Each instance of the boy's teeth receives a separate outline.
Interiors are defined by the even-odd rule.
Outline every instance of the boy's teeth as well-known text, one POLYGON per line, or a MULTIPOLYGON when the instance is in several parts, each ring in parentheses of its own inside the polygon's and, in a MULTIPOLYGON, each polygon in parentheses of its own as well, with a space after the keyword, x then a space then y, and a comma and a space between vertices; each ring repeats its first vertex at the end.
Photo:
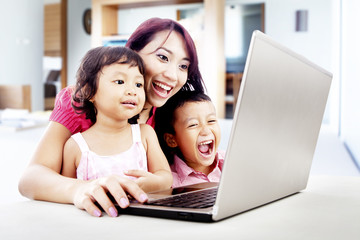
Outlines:
POLYGON ((161 83, 155 83, 156 85, 162 88, 167 91, 171 90, 171 87, 165 85, 161 83))
POLYGON ((209 144, 213 141, 210 140, 209 141, 203 142, 198 145, 204 145, 209 144))

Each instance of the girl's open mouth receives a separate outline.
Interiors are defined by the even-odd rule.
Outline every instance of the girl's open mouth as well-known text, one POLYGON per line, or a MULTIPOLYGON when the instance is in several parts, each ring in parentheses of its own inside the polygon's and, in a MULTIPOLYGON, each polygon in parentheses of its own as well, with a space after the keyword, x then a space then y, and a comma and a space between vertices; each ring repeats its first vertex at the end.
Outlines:
POLYGON ((212 155, 214 148, 214 140, 208 140, 203 142, 202 142, 198 144, 198 149, 201 155, 206 158, 212 155))
POLYGON ((169 86, 159 82, 153 82, 152 85, 154 90, 156 94, 163 98, 167 98, 168 97, 170 93, 173 88, 169 86))
POLYGON ((136 107, 137 103, 136 105, 136 102, 132 101, 125 101, 121 103, 123 105, 127 107, 132 108, 136 107))

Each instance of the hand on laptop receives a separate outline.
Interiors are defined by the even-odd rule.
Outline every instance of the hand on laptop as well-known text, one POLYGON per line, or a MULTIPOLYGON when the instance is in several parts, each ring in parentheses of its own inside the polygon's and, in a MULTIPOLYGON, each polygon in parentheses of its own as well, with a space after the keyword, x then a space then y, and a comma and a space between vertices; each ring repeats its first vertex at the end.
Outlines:
POLYGON ((129 206, 129 200, 127 194, 131 196, 141 203, 145 202, 147 200, 147 196, 143 190, 139 186, 136 182, 128 178, 112 175, 112 176, 100 178, 95 180, 82 182, 78 189, 76 191, 74 195, 73 200, 74 205, 80 209, 86 210, 90 215, 99 217, 101 215, 101 211, 95 203, 96 202, 100 205, 109 216, 116 217, 118 214, 113 202, 110 198, 113 198, 116 203, 122 208, 125 208, 129 206))
POLYGON ((130 177, 134 177, 135 181, 142 190, 146 192, 150 192, 168 189, 170 187, 166 187, 166 185, 164 185, 164 179, 168 178, 169 173, 165 170, 161 169, 152 173, 147 171, 135 169, 131 170, 129 170, 123 173, 126 173, 124 174, 130 177))

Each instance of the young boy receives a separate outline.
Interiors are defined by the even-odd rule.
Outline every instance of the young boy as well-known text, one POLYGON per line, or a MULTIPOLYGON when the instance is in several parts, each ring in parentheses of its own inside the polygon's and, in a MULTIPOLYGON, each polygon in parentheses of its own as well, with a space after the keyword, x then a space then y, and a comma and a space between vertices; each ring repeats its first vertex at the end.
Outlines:
POLYGON ((157 109, 155 118, 155 129, 161 146, 171 166, 173 177, 173 188, 186 185, 204 182, 219 182, 225 154, 217 151, 221 136, 221 133, 216 114, 215 108, 209 97, 205 94, 194 91, 180 91, 175 95, 162 107, 157 109))

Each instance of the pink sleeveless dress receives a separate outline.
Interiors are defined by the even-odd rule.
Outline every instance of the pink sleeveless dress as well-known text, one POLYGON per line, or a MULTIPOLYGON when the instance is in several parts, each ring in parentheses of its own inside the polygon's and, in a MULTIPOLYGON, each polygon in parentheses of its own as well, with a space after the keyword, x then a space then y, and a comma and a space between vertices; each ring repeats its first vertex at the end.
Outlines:
POLYGON ((88 180, 95 179, 106 176, 113 175, 125 176, 123 171, 135 169, 147 171, 147 159, 146 152, 142 143, 141 138, 140 126, 136 124, 131 125, 133 139, 133 143, 131 147, 126 151, 119 154, 108 156, 101 156, 91 151, 81 133, 75 133, 72 137, 77 143, 82 153, 82 156, 79 165, 77 169, 77 179, 88 180))

